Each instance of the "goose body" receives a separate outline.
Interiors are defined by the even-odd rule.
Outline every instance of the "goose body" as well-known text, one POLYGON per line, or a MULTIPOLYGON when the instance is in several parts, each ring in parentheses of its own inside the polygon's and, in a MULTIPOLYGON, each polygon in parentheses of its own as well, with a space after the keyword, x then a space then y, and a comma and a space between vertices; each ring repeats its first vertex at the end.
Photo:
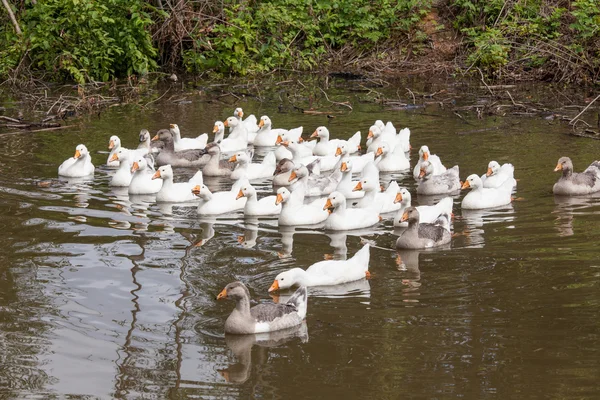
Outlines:
POLYGON ((372 152, 360 155, 352 156, 349 153, 347 144, 343 143, 336 149, 336 155, 341 155, 340 167, 342 162, 350 160, 352 161, 352 173, 361 173, 364 168, 369 162, 373 162, 375 159, 375 153, 372 152))
POLYGON ((380 220, 378 211, 374 208, 347 208, 345 197, 339 192, 333 192, 328 197, 323 208, 331 213, 325 222, 325 229, 338 231, 343 230, 352 230, 366 228, 377 224, 380 220))
POLYGON ((206 176, 221 176, 230 177, 235 166, 233 163, 227 160, 221 160, 221 152, 220 145, 215 143, 211 143, 203 150, 210 155, 210 159, 202 169, 203 175, 206 176))
POLYGON ((271 119, 267 116, 262 116, 258 124, 259 129, 253 142, 253 145, 259 147, 275 146, 277 141, 278 136, 288 134, 296 138, 296 141, 301 135, 304 127, 300 127, 289 130, 279 128, 274 130, 272 127, 272 123, 271 119), (290 131, 294 131, 290 133, 290 131))
POLYGON ((497 207, 510 204, 512 200, 512 195, 513 183, 509 180, 505 180, 501 186, 497 188, 485 188, 481 179, 478 175, 472 174, 467 178, 462 186, 462 190, 469 188, 473 189, 463 198, 461 205, 462 209, 481 209, 497 207))
POLYGON ((299 268, 295 268, 279 273, 269 289, 269 292, 282 289, 286 289, 295 286, 305 287, 322 286, 332 286, 360 280, 370 276, 369 272, 370 252, 369 244, 366 244, 348 260, 328 260, 315 263, 305 270, 299 268))
POLYGON ((282 144, 285 142, 294 141, 300 144, 299 149, 300 153, 299 157, 302 158, 309 157, 313 156, 313 149, 317 143, 314 141, 304 141, 301 137, 301 131, 297 130, 289 130, 291 131, 284 132, 278 135, 276 142, 277 149, 276 147, 275 153, 277 161, 279 161, 284 158, 292 159, 294 157, 291 151, 287 147, 282 144))
POLYGON ((132 178, 131 170, 133 154, 131 151, 124 148, 119 148, 112 156, 109 161, 113 160, 119 163, 119 167, 111 179, 110 186, 122 187, 126 187, 130 185, 132 178))
POLYGON ((408 227, 400 236, 396 242, 396 249, 411 249, 430 248, 440 246, 451 242, 451 233, 444 226, 425 223, 420 223, 418 210, 414 207, 408 207, 404 212, 399 222, 408 222, 408 227))
POLYGON ((152 178, 154 171, 150 168, 149 168, 145 158, 137 156, 132 164, 131 171, 133 176, 127 192, 131 195, 153 194, 159 192, 162 186, 162 180, 153 180, 152 178))
POLYGON ((174 175, 171 165, 166 165, 158 168, 154 175, 152 177, 153 180, 160 179, 163 181, 162 187, 156 196, 156 202, 169 202, 173 203, 182 202, 188 202, 197 200, 197 198, 192 192, 193 187, 203 183, 203 179, 201 171, 199 171, 186 182, 180 182, 176 183, 173 181, 174 175))
POLYGON ((248 149, 247 148, 249 143, 248 134, 246 127, 242 125, 239 119, 235 117, 229 117, 224 121, 224 126, 230 128, 230 132, 229 136, 221 141, 219 145, 221 151, 226 153, 244 150, 248 149))
POLYGON ((58 175, 65 177, 86 177, 94 174, 95 167, 92 163, 90 155, 86 146, 80 143, 76 148, 75 155, 64 161, 58 168, 58 175))
POLYGON ((434 168, 432 164, 428 161, 422 161, 419 176, 420 181, 417 190, 417 194, 428 195, 445 194, 457 192, 461 189, 459 174, 459 167, 455 166, 438 175, 433 174, 434 168))
POLYGON ((348 149, 349 153, 353 153, 359 150, 361 136, 360 131, 356 132, 349 140, 333 139, 330 140, 330 134, 328 128, 321 126, 315 130, 311 136, 311 138, 319 138, 319 142, 315 146, 312 153, 317 156, 323 156, 334 155, 341 144, 346 144, 348 149))
POLYGON ((162 142, 164 146, 155 158, 156 164, 157 166, 170 165, 174 167, 199 168, 205 165, 211 157, 202 149, 195 149, 175 151, 174 143, 172 133, 168 130, 162 129, 151 139, 153 143, 158 141, 162 142))
POLYGON ((282 158, 277 164, 274 172, 273 181, 273 186, 276 187, 288 186, 291 184, 290 179, 291 174, 295 166, 294 162, 292 160, 287 158, 282 158))
POLYGON ((110 136, 108 150, 109 148, 110 152, 108 156, 106 165, 109 167, 114 168, 118 168, 120 163, 121 162, 117 159, 116 159, 112 161, 110 160, 112 159, 114 154, 121 148, 121 142, 119 137, 115 135, 111 136, 111 138, 110 136))
POLYGON ((235 168, 231 174, 230 178, 236 180, 245 176, 249 180, 269 178, 273 176, 276 168, 276 160, 274 152, 270 152, 266 155, 261 163, 251 163, 251 157, 245 152, 238 152, 231 157, 228 161, 236 163, 235 168))
POLYGON ((600 161, 594 161, 583 173, 577 173, 573 172, 573 165, 571 159, 568 157, 561 157, 558 161, 557 165, 554 171, 562 171, 562 174, 558 181, 553 185, 553 193, 557 195, 584 195, 600 191, 600 161))
POLYGON ((197 209, 198 214, 203 215, 217 215, 244 209, 246 202, 246 198, 237 199, 240 187, 245 184, 248 184, 247 180, 242 179, 234 184, 231 190, 212 193, 205 185, 196 185, 192 190, 193 193, 201 199, 197 209))
POLYGON ((396 146, 396 150, 392 151, 389 145, 385 142, 382 142, 375 153, 376 158, 377 156, 376 164, 380 172, 395 172, 410 169, 410 163, 401 149, 400 146, 396 146))
MULTIPOLYGON (((453 208, 453 199, 450 197, 445 197, 436 204, 431 206, 417 206, 416 209, 418 210, 420 218, 419 219, 420 222, 433 224, 441 218, 445 218, 450 220, 453 208)), ((411 194, 405 187, 399 188, 395 201, 401 205, 394 219, 394 227, 408 227, 408 221, 400 222, 400 221, 405 210, 409 207, 411 207, 411 194)))
POLYGON ((279 188, 277 191, 276 204, 282 203, 282 209, 278 220, 279 226, 297 226, 318 224, 326 220, 329 214, 323 208, 323 203, 320 198, 308 204, 304 204, 303 200, 304 198, 303 188, 300 186, 292 193, 285 187, 279 188))
POLYGON ((255 188, 249 184, 245 185, 242 185, 237 195, 236 199, 246 198, 246 203, 244 207, 244 216, 262 216, 277 215, 281 213, 281 204, 276 204, 276 196, 267 196, 259 200, 255 188))
POLYGON ((219 144, 224 138, 225 127, 223 122, 221 121, 216 121, 213 128, 214 138, 213 142, 219 144))
POLYGON ((252 114, 248 116, 245 120, 242 120, 243 116, 245 115, 242 108, 239 107, 234 110, 233 116, 238 119, 240 126, 244 127, 246 132, 248 136, 247 139, 249 144, 253 144, 256 136, 259 129, 257 118, 252 114))
MULTIPOLYGON (((353 160, 351 158, 347 160, 342 162, 340 169, 342 173, 342 177, 335 190, 343 194, 347 200, 352 199, 358 199, 364 197, 365 192, 359 190, 355 191, 353 190, 358 182, 352 181, 352 174, 354 171, 353 160)), ((372 152, 367 154, 373 154, 372 152)))
POLYGON ((484 188, 496 188, 501 187, 505 180, 510 180, 514 187, 518 184, 514 178, 514 167, 511 163, 506 163, 501 166, 498 162, 494 161, 489 161, 487 172, 481 176, 484 188))
POLYGON ((173 136, 174 144, 174 150, 177 151, 195 149, 204 149, 208 141, 208 134, 203 134, 195 138, 181 138, 180 130, 177 124, 171 124, 169 129, 173 136))
POLYGON ((293 327, 301 324, 306 316, 307 310, 307 292, 306 287, 299 288, 285 304, 275 303, 262 303, 250 308, 250 297, 248 289, 240 282, 234 282, 227 285, 217 296, 217 300, 224 299, 233 299, 236 303, 235 308, 226 320, 224 328, 226 333, 235 334, 251 334, 271 332, 293 327))
POLYGON ((376 208, 381 214, 397 211, 402 205, 395 203, 395 200, 399 187, 396 181, 391 181, 385 191, 381 193, 379 182, 373 179, 367 178, 362 178, 357 184, 354 189, 356 191, 364 191, 365 193, 364 197, 359 200, 356 207, 365 208, 376 208))
POLYGON ((308 168, 301 164, 291 172, 289 180, 291 184, 296 180, 298 180, 298 184, 303 186, 305 195, 309 197, 323 196, 332 193, 338 185, 341 179, 342 175, 341 171, 337 170, 330 174, 326 175, 322 175, 310 174, 308 168))
POLYGON ((419 151, 419 159, 413 170, 413 175, 416 181, 419 179, 419 175, 422 168, 422 164, 426 161, 430 163, 432 167, 431 175, 438 175, 442 174, 446 171, 446 167, 442 163, 440 159, 437 155, 432 155, 429 150, 428 146, 422 146, 419 151))

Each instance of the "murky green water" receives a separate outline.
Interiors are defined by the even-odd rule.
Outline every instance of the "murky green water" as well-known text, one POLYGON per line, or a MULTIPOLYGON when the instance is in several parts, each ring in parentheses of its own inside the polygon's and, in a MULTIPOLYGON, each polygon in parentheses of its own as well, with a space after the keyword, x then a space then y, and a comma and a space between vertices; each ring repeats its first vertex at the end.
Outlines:
MULTIPOLYGON (((570 155, 579 171, 599 156, 600 142, 566 136, 567 127, 538 118, 486 118, 466 124, 450 111, 433 105, 425 109, 390 111, 371 103, 360 103, 348 93, 355 109, 330 121, 329 128, 336 137, 361 129, 364 135, 375 119, 392 120, 398 128, 408 126, 412 129, 413 165, 417 147, 425 143, 449 166, 460 164, 461 176, 485 172, 489 160, 515 164, 519 199, 510 207, 490 212, 461 212, 460 197, 455 200, 455 237, 450 248, 433 251, 401 253, 403 264, 396 265, 396 252, 374 248, 371 253, 372 279, 333 291, 312 293, 306 325, 299 331, 253 345, 254 338, 224 338, 222 327, 234 304, 214 300, 217 293, 231 280, 245 281, 255 299, 268 299, 267 290, 277 272, 294 266, 307 267, 328 254, 351 255, 361 246, 359 236, 279 229, 273 219, 247 224, 240 213, 210 220, 198 218, 194 207, 163 207, 113 191, 108 185, 110 170, 100 167, 92 181, 74 183, 57 179, 57 167, 81 141, 92 151, 95 165, 103 163, 109 135, 118 134, 126 147, 134 146, 140 127, 156 130, 177 122, 184 133, 210 131, 215 120, 228 116, 238 104, 249 113, 270 115, 276 126, 304 126, 305 134, 328 122, 326 117, 279 112, 277 99, 261 104, 243 99, 231 104, 203 102, 191 95, 189 104, 158 103, 143 112, 131 107, 115 107, 66 131, 1 136, 0 154, 0 228, 4 236, 0 254, 0 395, 14 398, 62 396, 182 398, 463 398, 598 398, 600 369, 599 337, 600 281, 600 199, 556 199, 551 192, 557 158, 570 155), (468 132, 493 125, 502 129, 472 133, 468 132), (38 182, 52 181, 48 188, 38 182)), ((362 235, 384 248, 392 248, 395 239, 390 218, 362 235)), ((414 181, 409 175, 394 176, 414 193, 414 181)), ((211 189, 226 188, 229 182, 209 181, 211 189)), ((262 194, 272 189, 266 182, 258 186, 262 194)))

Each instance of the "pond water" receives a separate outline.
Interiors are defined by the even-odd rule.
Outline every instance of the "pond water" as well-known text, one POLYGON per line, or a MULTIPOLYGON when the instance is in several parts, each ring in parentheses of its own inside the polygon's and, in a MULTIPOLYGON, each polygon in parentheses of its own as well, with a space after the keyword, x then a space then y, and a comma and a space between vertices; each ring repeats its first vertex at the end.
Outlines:
MULTIPOLYGON (((187 102, 158 101, 144 110, 131 106, 113 107, 97 116, 81 119, 74 127, 61 131, 1 136, 0 154, 0 228, 4 233, 0 254, 0 397, 16 398, 37 397, 268 398, 598 398, 600 369, 600 249, 600 198, 556 198, 550 191, 558 176, 553 171, 559 156, 568 155, 580 171, 600 155, 600 142, 567 136, 568 127, 539 118, 467 116, 468 124, 447 108, 431 105, 426 108, 391 110, 372 102, 361 102, 354 91, 339 91, 336 101, 350 100, 354 109, 321 107, 344 111, 329 121, 325 116, 280 111, 278 96, 260 103, 252 99, 206 102, 202 95, 187 94, 187 102), (517 199, 511 206, 484 212, 467 212, 460 209, 462 194, 455 199, 454 239, 449 247, 431 251, 403 252, 398 263, 391 217, 367 231, 347 234, 278 228, 276 220, 245 221, 241 212, 210 219, 198 217, 195 207, 157 205, 151 198, 132 198, 107 186, 112 171, 100 166, 92 180, 77 182, 57 179, 57 166, 85 142, 97 167, 105 161, 108 138, 117 133, 126 147, 134 147, 141 127, 155 131, 177 122, 184 136, 211 130, 214 121, 229 116, 237 105, 256 115, 269 115, 276 127, 304 126, 305 137, 318 126, 327 124, 334 137, 346 137, 360 129, 365 136, 374 119, 391 120, 398 128, 411 127, 412 166, 420 146, 426 143, 448 167, 459 164, 462 179, 472 173, 484 174, 489 160, 514 163, 518 180, 517 199), (361 237, 377 244, 371 251, 371 278, 333 290, 311 291, 305 326, 268 339, 224 336, 222 327, 234 304, 216 300, 216 296, 229 281, 243 280, 256 301, 271 300, 266 292, 277 272, 296 266, 305 268, 331 254, 339 258, 353 255, 361 246, 361 237)), ((410 189, 416 204, 415 183, 410 174, 382 175, 382 182, 392 178, 410 189)), ((232 182, 211 180, 207 185, 213 190, 226 189, 232 182)), ((259 197, 272 190, 268 180, 258 183, 259 197)), ((195 171, 175 170, 181 180, 195 171)))

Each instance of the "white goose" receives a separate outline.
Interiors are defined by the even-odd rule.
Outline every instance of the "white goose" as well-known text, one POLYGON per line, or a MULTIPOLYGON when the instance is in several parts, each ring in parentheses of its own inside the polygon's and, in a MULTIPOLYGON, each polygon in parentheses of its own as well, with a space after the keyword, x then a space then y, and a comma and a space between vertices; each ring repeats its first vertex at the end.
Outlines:
POLYGON ((276 145, 277 138, 279 135, 286 134, 291 131, 294 131, 288 134, 292 136, 297 136, 298 139, 301 135, 304 127, 300 127, 289 130, 279 128, 274 130, 272 127, 272 122, 270 118, 265 115, 260 118, 258 125, 259 129, 253 142, 254 146, 263 147, 272 146, 276 145))
POLYGON ((327 195, 334 191, 341 179, 342 175, 341 171, 338 170, 328 175, 318 175, 314 174, 310 175, 307 167, 301 164, 292 171, 289 178, 289 182, 292 183, 297 179, 298 181, 297 185, 302 185, 305 191, 305 195, 310 197, 327 195))
POLYGON ((216 121, 213 128, 213 133, 215 134, 213 142, 217 143, 218 145, 224 139, 225 127, 224 123, 221 121, 216 121))
POLYGON ((356 191, 364 191, 365 193, 364 197, 359 200, 357 206, 361 208, 376 208, 381 214, 397 211, 402 205, 394 203, 399 187, 396 181, 391 181, 384 193, 380 191, 381 187, 379 181, 368 178, 362 178, 357 184, 353 190, 356 191))
POLYGON ((282 209, 281 204, 276 204, 277 196, 267 196, 259 200, 258 201, 256 189, 251 184, 243 185, 242 186, 239 191, 236 199, 247 198, 244 210, 244 216, 258 216, 279 215, 282 209))
POLYGON ((455 166, 447 170, 441 174, 436 175, 433 173, 434 169, 433 165, 429 161, 425 160, 420 165, 420 171, 418 177, 420 180, 417 190, 417 194, 428 195, 444 194, 453 193, 459 191, 461 187, 459 173, 459 167, 455 166))
POLYGON ((173 203, 194 201, 198 199, 191 191, 194 186, 203 184, 203 178, 202 173, 200 170, 186 182, 173 183, 174 174, 171 165, 165 165, 158 168, 158 169, 152 177, 153 180, 162 179, 163 183, 161 188, 156 197, 156 202, 169 202, 173 203))
POLYGON ((375 154, 376 158, 376 164, 380 171, 381 172, 395 172, 410 169, 410 162, 406 157, 400 146, 396 146, 396 150, 391 151, 390 146, 385 142, 382 141, 375 154))
POLYGON ((238 152, 229 159, 229 162, 236 163, 236 167, 231 174, 230 178, 236 180, 245 176, 248 180, 262 179, 272 177, 275 171, 276 165, 276 161, 274 152, 270 152, 266 155, 261 163, 251 163, 251 158, 249 154, 245 152, 238 152))
POLYGON ((114 154, 121 148, 121 142, 119 137, 115 135, 112 136, 111 137, 110 136, 108 150, 109 148, 110 152, 108 156, 106 165, 111 168, 115 168, 119 167, 120 163, 118 159, 116 159, 112 161, 110 160, 112 159, 114 154))
POLYGON ((86 177, 94 174, 95 167, 92 163, 90 155, 86 146, 80 143, 76 148, 74 156, 64 161, 58 168, 58 175, 66 177, 86 177))
POLYGON ((325 222, 324 228, 330 230, 352 230, 366 228, 377 224, 381 219, 378 212, 375 208, 347 208, 345 197, 339 192, 334 192, 329 195, 323 209, 328 211, 330 215, 325 222))
POLYGON ((118 169, 111 179, 110 186, 125 187, 129 186, 131 182, 132 178, 131 170, 133 154, 131 151, 124 148, 119 148, 112 156, 108 161, 114 161, 119 162, 119 167, 118 169))
POLYGON ((278 222, 280 226, 297 226, 318 224, 326 220, 329 214, 327 211, 323 210, 322 199, 317 199, 311 203, 307 204, 303 204, 303 187, 297 187, 292 195, 287 188, 283 187, 277 190, 276 204, 282 204, 282 210, 279 217, 278 222))
POLYGON ((192 149, 204 149, 208 141, 208 135, 206 134, 199 135, 197 138, 181 138, 180 130, 177 124, 170 124, 170 129, 169 129, 173 136, 174 144, 175 151, 178 151, 192 149))
POLYGON ((192 189, 192 193, 200 198, 200 203, 197 210, 198 214, 203 215, 217 215, 239 210, 244 208, 246 203, 246 198, 237 199, 240 187, 248 183, 247 179, 242 179, 235 182, 231 190, 212 193, 205 185, 197 185, 192 189))
POLYGON ((334 155, 337 149, 342 143, 346 143, 349 152, 353 153, 359 150, 361 138, 360 131, 356 132, 352 137, 347 140, 335 139, 330 139, 330 134, 328 129, 324 126, 319 126, 309 138, 318 138, 320 139, 313 150, 313 155, 320 156, 334 155))
POLYGON ((472 173, 466 180, 462 186, 462 190, 469 188, 473 189, 463 198, 461 205, 462 209, 481 209, 497 207, 509 204, 511 203, 512 199, 511 195, 513 187, 513 183, 509 180, 505 180, 503 184, 497 188, 485 188, 481 179, 478 175, 472 173))
POLYGON ((355 156, 350 156, 349 154, 348 147, 346 143, 342 143, 337 149, 335 155, 341 155, 341 162, 352 160, 352 173, 361 173, 364 168, 369 162, 373 162, 375 159, 375 153, 372 152, 361 155, 355 156))
POLYGON ((505 180, 509 179, 513 183, 513 187, 518 184, 514 178, 514 167, 511 163, 506 163, 501 166, 498 162, 494 161, 489 161, 488 168, 486 174, 482 175, 481 178, 484 188, 495 188, 499 187, 503 184, 505 180))
POLYGON ((248 132, 245 126, 243 126, 238 118, 234 117, 229 117, 224 121, 224 126, 230 128, 230 133, 228 137, 222 140, 219 146, 222 152, 228 153, 229 152, 244 150, 248 147, 249 140, 248 137, 248 132))
POLYGON ((271 292, 296 286, 331 286, 359 280, 370 277, 369 269, 370 255, 370 249, 369 244, 365 244, 360 250, 355 253, 353 257, 347 260, 328 260, 315 263, 305 270, 299 268, 295 268, 279 273, 268 291, 271 292))
POLYGON ((301 132, 290 130, 289 132, 284 132, 277 137, 276 143, 277 149, 276 147, 275 153, 277 161, 279 161, 285 158, 292 159, 293 156, 290 150, 286 147, 282 145, 283 142, 290 141, 295 141, 301 145, 300 149, 301 153, 301 158, 313 156, 313 149, 317 143, 314 141, 304 141, 301 136, 301 132))
POLYGON ((133 175, 131 182, 128 189, 128 194, 133 195, 153 194, 159 192, 162 186, 162 180, 153 180, 152 178, 154 171, 149 168, 145 158, 137 156, 132 164, 131 171, 133 175))
MULTIPOLYGON (((376 120, 374 126, 376 126, 383 136, 381 139, 382 141, 386 141, 390 146, 393 152, 399 146, 402 151, 406 153, 410 151, 410 135, 411 133, 409 128, 402 128, 396 135, 396 129, 393 124, 393 123, 389 121, 385 124, 380 120, 376 120)), ((367 145, 370 146, 373 142, 367 142, 367 145)))
POLYGON ((244 113, 242 108, 239 107, 234 110, 234 117, 236 117, 240 123, 245 129, 247 133, 248 137, 248 143, 253 144, 257 133, 259 129, 258 124, 256 117, 252 114, 248 116, 245 120, 242 120, 244 113))
MULTIPOLYGON (((450 197, 445 197, 436 204, 431 206, 416 206, 420 216, 420 222, 433 224, 441 218, 445 218, 450 220, 452 214, 453 204, 453 199, 450 197)), ((408 221, 400 222, 400 220, 405 210, 409 207, 411 207, 411 194, 406 188, 401 187, 396 195, 395 202, 400 204, 401 206, 394 219, 394 227, 408 227, 408 221)))
MULTIPOLYGON (((362 191, 353 191, 354 188, 358 182, 352 181, 352 174, 354 171, 353 162, 352 158, 342 162, 340 169, 342 173, 342 177, 335 190, 343 194, 347 200, 351 199, 355 199, 362 198, 366 192, 362 191)), ((373 154, 372 152, 367 154, 373 154)))
POLYGON ((430 163, 433 168, 431 171, 431 175, 440 175, 446 171, 446 167, 442 163, 440 159, 437 155, 432 155, 428 147, 424 145, 420 148, 419 153, 419 159, 413 170, 413 175, 416 180, 418 180, 422 165, 426 161, 430 163))

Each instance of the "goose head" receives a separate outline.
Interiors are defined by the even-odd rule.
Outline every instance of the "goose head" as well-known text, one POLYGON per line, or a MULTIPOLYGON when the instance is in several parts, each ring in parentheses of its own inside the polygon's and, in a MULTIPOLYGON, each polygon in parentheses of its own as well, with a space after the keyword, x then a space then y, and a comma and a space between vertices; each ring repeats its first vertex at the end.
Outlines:
POLYGON ((152 177, 152 180, 157 179, 166 179, 173 178, 173 171, 171 165, 166 165, 159 167, 155 173, 152 177))
POLYGON ((129 159, 129 151, 122 148, 120 148, 114 153, 113 154, 109 160, 109 162, 117 161, 121 162, 126 161, 129 159))
POLYGON ((348 150, 346 145, 345 143, 341 143, 337 148, 335 154, 335 156, 344 155, 348 154, 348 150))
POLYGON ((352 173, 352 169, 353 165, 351 159, 349 159, 342 162, 340 168, 341 172, 346 173, 352 173))
POLYGON ((240 125, 240 121, 238 118, 234 117, 228 117, 224 122, 224 126, 230 128, 230 132, 235 128, 240 125))
POLYGON ((297 141, 293 139, 289 139, 282 142, 280 144, 286 147, 293 153, 296 153, 301 150, 300 149, 301 144, 297 141))
POLYGON ((265 115, 263 117, 262 115, 258 124, 259 128, 270 128, 272 125, 272 123, 269 117, 265 115))
POLYGON ((273 283, 268 290, 268 292, 276 291, 282 289, 286 289, 298 284, 301 276, 305 271, 300 268, 295 268, 279 273, 275 278, 273 283))
POLYGON ((410 206, 411 202, 411 195, 409 191, 405 188, 404 187, 400 187, 395 198, 394 203, 394 204, 401 203, 406 206, 406 205, 410 206))
POLYGON ((207 145, 204 150, 205 152, 212 156, 220 157, 221 151, 219 145, 215 143, 211 143, 207 145))
POLYGON ((273 175, 275 176, 281 174, 289 172, 295 168, 295 165, 293 161, 287 158, 282 158, 277 164, 273 175))
POLYGON ((462 185, 461 189, 465 189, 470 188, 475 189, 483 186, 482 180, 479 176, 475 174, 470 174, 467 178, 462 185))
POLYGON ((229 158, 229 162, 231 162, 238 163, 243 165, 247 164, 251 162, 250 156, 245 152, 238 152, 229 158))
POLYGON ((225 133, 224 132, 225 127, 223 122, 221 121, 215 121, 213 129, 213 133, 217 136, 221 133, 225 133))
POLYGON ((197 185, 192 188, 191 191, 194 195, 199 197, 203 199, 204 200, 210 200, 212 196, 212 194, 208 188, 203 184, 199 185, 197 185))
POLYGON ((283 187, 277 190, 277 194, 275 204, 278 205, 282 203, 285 203, 289 198, 291 194, 289 190, 287 188, 283 187))
POLYGON ((385 128, 385 125, 383 121, 381 120, 376 120, 374 124, 382 133, 385 128))
POLYGON ((487 177, 497 174, 500 171, 501 167, 499 163, 495 161, 490 161, 488 165, 488 168, 486 174, 487 177))
POLYGON ((421 160, 423 160, 427 161, 430 155, 430 151, 428 147, 429 146, 423 145, 419 150, 419 156, 421 160))
POLYGON ((115 135, 112 135, 109 140, 109 144, 108 149, 111 150, 115 148, 117 148, 117 149, 121 146, 121 142, 119 137, 115 135))
POLYGON ((86 146, 82 144, 79 144, 76 148, 75 154, 74 154, 73 158, 78 159, 82 159, 88 156, 89 154, 88 150, 86 146))
POLYGON ((563 170, 563 173, 568 173, 572 171, 573 169, 573 165, 571 159, 568 157, 560 157, 554 170, 556 172, 563 170))
POLYGON ((353 191, 358 191, 362 190, 367 192, 370 191, 375 190, 380 187, 378 182, 376 180, 369 178, 362 178, 353 189, 353 191))
POLYGON ((147 168, 147 163, 144 157, 139 157, 134 160, 134 161, 131 167, 131 172, 132 174, 139 170, 139 171, 143 171, 147 168))
POLYGON ((180 130, 177 124, 170 124, 169 130, 173 135, 175 137, 179 137, 180 135, 180 130))
POLYGON ((237 302, 238 301, 244 299, 244 298, 249 299, 250 295, 248 290, 244 284, 238 281, 237 281, 229 284, 217 295, 217 300, 224 299, 231 299, 237 302))
POLYGON ((329 130, 324 126, 320 126, 314 131, 310 137, 310 138, 314 138, 329 139, 329 130))
POLYGON ((291 182, 297 179, 297 180, 301 180, 303 178, 308 176, 309 174, 307 167, 302 164, 299 165, 299 166, 293 169, 287 182, 291 182))
POLYGON ((423 161, 420 166, 420 172, 418 177, 425 180, 428 179, 432 176, 433 172, 433 165, 428 161, 423 161))
POLYGON ((375 156, 377 157, 387 155, 390 151, 389 145, 385 142, 381 144, 377 150, 375 156))
POLYGON ((251 185, 247 184, 242 186, 238 193, 236 197, 236 200, 241 199, 239 198, 245 197, 249 198, 255 196, 256 196, 256 192, 255 188, 251 185))
POLYGON ((327 210, 329 214, 333 213, 333 211, 339 207, 341 207, 345 208, 346 202, 346 200, 343 194, 339 192, 335 191, 329 195, 323 208, 323 210, 327 210))
MULTIPOLYGON (((172 142, 173 140, 173 135, 170 130, 164 129, 160 129, 151 140, 152 141, 157 141, 172 142)), ((148 135, 149 135, 149 131, 146 131, 148 135)))
POLYGON ((236 119, 241 120, 243 118, 244 114, 243 109, 240 107, 239 107, 235 109, 233 114, 236 119))
POLYGON ((376 138, 380 136, 382 132, 382 130, 379 126, 375 125, 372 125, 369 129, 369 131, 367 137, 368 139, 372 138, 376 138))
POLYGON ((402 215, 400 222, 403 222, 408 221, 409 225, 416 224, 414 223, 419 223, 419 218, 420 218, 418 210, 414 207, 411 206, 406 209, 402 215))
POLYGON ((151 141, 151 137, 150 132, 146 129, 141 129, 138 138, 139 136, 139 142, 141 143, 145 142, 149 142, 151 141))

